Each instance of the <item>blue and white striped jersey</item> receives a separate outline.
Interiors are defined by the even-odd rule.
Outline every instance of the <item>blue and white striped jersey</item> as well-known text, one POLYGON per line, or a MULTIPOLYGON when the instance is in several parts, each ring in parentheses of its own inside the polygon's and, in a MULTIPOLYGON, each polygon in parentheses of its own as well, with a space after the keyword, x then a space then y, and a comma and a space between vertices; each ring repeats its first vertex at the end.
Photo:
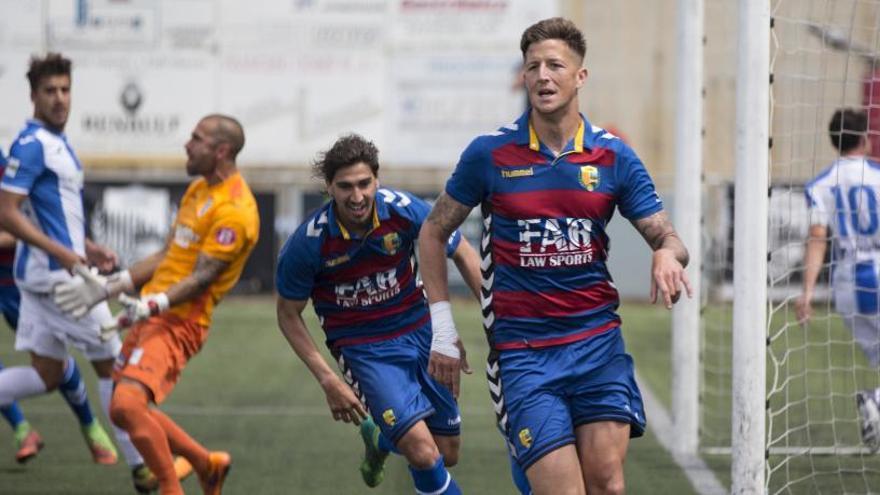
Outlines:
MULTIPOLYGON (((82 192, 84 181, 82 167, 63 134, 50 130, 37 120, 29 120, 12 145, 8 162, 0 187, 6 191, 27 196, 22 205, 22 210, 32 223, 49 237, 80 255, 85 256, 85 219, 82 192)), ((21 288, 37 292, 48 292, 54 283, 69 277, 57 260, 48 256, 44 251, 19 241, 17 245, 14 272, 16 284, 21 288)))

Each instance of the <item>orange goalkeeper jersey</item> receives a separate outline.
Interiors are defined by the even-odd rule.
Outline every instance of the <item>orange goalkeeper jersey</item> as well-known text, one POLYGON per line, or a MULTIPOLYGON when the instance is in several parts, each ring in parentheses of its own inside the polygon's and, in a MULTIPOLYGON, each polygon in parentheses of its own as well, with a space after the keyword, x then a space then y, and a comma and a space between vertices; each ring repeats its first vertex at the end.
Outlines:
POLYGON ((210 323, 213 309, 219 301, 238 281, 249 254, 257 243, 259 230, 259 215, 253 194, 239 172, 218 184, 210 185, 202 177, 192 182, 181 200, 171 239, 165 255, 150 280, 142 289, 143 294, 163 292, 193 273, 200 254, 228 262, 229 266, 203 293, 188 301, 173 306, 169 311, 181 317, 207 327, 210 323))

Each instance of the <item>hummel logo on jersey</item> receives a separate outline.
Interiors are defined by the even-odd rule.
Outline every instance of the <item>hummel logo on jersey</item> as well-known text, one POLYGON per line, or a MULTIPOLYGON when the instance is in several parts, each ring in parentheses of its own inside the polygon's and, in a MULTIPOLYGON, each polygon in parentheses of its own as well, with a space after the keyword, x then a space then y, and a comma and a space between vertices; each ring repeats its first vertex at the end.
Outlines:
POLYGON ((591 235, 592 223, 589 219, 577 218, 563 218, 559 219, 526 219, 517 221, 520 229, 519 238, 521 243, 519 253, 519 266, 524 267, 564 267, 584 265, 593 262, 593 249, 591 243, 591 235))
POLYGON ((324 264, 328 268, 336 266, 350 260, 350 256, 347 254, 343 254, 343 255, 333 258, 326 260, 324 264))
POLYGON ((337 304, 343 307, 368 306, 388 301, 400 293, 401 288, 396 277, 396 269, 385 270, 370 276, 361 277, 356 282, 339 284, 334 287, 337 300, 337 304))
POLYGON ((507 178, 514 178, 532 176, 534 175, 533 167, 526 168, 522 168, 507 170, 501 170, 502 177, 507 178))

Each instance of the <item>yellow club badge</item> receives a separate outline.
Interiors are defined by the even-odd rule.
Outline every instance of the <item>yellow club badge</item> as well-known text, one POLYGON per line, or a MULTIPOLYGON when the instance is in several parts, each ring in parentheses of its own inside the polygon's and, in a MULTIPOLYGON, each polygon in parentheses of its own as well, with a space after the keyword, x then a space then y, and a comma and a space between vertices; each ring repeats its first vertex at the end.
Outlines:
POLYGON ((396 423, 396 419, 393 409, 386 409, 382 415, 383 419, 388 426, 393 427, 396 423))
POLYGON ((599 171, 595 166, 587 165, 580 167, 579 183, 588 191, 593 191, 599 186, 599 171))
POLYGON ((400 237, 398 233, 390 233, 382 236, 382 242, 383 250, 386 254, 390 255, 394 255, 399 250, 401 243, 400 237))
POLYGON ((527 449, 532 445, 533 440, 529 428, 525 428, 521 430, 518 435, 520 443, 527 449))

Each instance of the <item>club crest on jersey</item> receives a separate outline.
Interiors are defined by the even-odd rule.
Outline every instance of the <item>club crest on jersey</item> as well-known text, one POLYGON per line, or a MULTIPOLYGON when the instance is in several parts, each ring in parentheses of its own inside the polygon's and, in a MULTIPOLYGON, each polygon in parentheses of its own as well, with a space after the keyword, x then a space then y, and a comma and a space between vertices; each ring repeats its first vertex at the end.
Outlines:
POLYGON ((599 184, 599 172, 597 167, 590 165, 580 167, 579 181, 582 187, 583 187, 588 191, 594 191, 599 184))
POLYGON ((393 409, 388 409, 383 412, 382 417, 386 424, 390 427, 394 427, 396 423, 396 418, 393 409))
POLYGON ((392 255, 396 254, 399 249, 401 245, 401 241, 400 237, 398 233, 390 233, 382 236, 382 251, 388 255, 392 255))
POLYGON ((525 428, 520 431, 518 435, 520 443, 527 449, 531 447, 533 440, 532 436, 528 428, 525 428))
POLYGON ((215 237, 217 243, 226 246, 234 244, 236 240, 236 233, 234 229, 227 227, 222 227, 217 230, 215 237))

